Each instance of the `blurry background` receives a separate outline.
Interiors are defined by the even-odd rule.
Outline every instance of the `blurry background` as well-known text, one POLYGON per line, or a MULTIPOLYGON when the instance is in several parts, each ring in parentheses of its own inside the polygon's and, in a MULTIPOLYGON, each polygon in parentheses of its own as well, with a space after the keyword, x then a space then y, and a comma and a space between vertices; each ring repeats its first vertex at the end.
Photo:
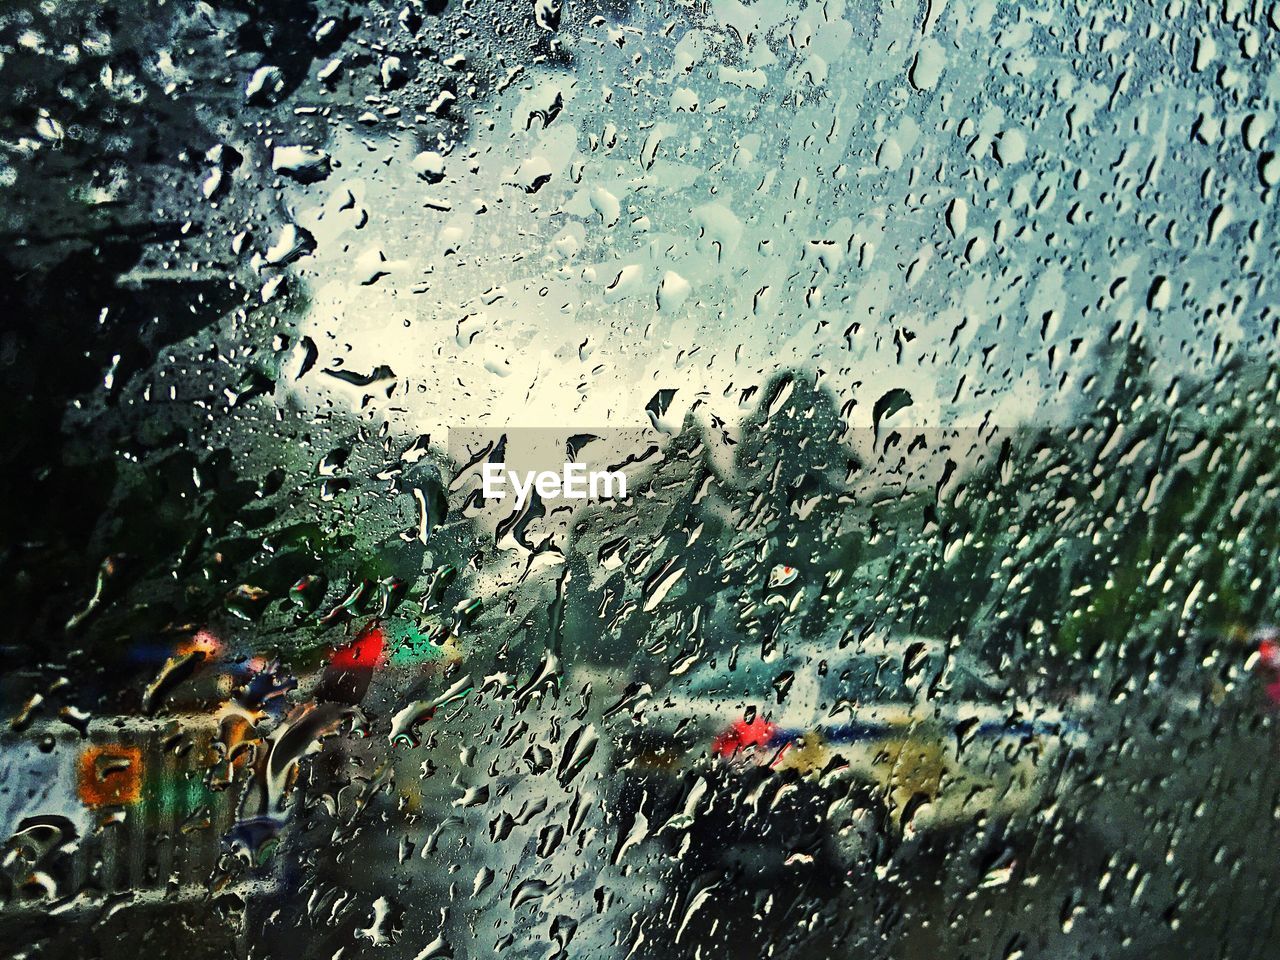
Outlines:
POLYGON ((0 255, 6 259, 0 373, 6 397, 0 561, 8 620, 0 794, 5 949, 14 956, 307 955, 751 956, 1144 957, 1161 950, 1226 957, 1267 956, 1275 931, 1277 599, 1276 316, 1269 299, 1275 186, 1276 14, 1249 4, 1091 7, 984 3, 132 3, 69 2, 12 4, 0 14, 0 255), (518 448, 519 430, 565 434, 566 453, 627 463, 631 498, 579 509, 538 501, 513 516, 479 496, 479 467, 518 448))

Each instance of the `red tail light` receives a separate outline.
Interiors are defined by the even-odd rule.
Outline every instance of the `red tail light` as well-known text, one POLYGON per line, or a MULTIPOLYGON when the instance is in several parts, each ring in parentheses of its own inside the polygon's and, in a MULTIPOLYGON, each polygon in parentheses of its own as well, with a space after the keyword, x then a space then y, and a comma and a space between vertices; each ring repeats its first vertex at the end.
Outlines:
POLYGON ((752 747, 766 747, 771 743, 776 731, 776 725, 760 717, 756 717, 751 721, 737 720, 726 730, 715 737, 712 744, 713 754, 720 757, 731 756, 744 749, 752 747))
POLYGON ((351 643, 334 651, 330 659, 330 666, 341 669, 370 668, 377 666, 381 660, 385 644, 385 635, 378 625, 369 625, 363 629, 351 643))

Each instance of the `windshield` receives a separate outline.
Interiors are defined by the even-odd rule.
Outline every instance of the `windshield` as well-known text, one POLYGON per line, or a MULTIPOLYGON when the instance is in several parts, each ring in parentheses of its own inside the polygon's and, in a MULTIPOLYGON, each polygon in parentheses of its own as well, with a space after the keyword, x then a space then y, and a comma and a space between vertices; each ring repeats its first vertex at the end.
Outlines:
POLYGON ((1280 5, 1249 0, 5 0, 0 3, 0 649, 0 954, 26 960, 366 960, 765 958, 1266 959, 1280 939, 1280 152, 1280 5))

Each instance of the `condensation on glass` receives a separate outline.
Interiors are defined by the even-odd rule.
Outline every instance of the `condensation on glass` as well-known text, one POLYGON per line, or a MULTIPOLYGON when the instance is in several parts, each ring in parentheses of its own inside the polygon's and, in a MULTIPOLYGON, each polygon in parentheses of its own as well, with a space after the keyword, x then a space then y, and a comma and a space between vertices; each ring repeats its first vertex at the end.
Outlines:
POLYGON ((0 930, 13 957, 600 957, 1269 957, 1276 935, 1280 653, 1275 261, 1280 12, 1263 4, 905 2, 422 0, 389 3, 13 2, 0 11, 0 213, 5 271, 0 371, 10 401, 1 554, 8 621, 0 732, 0 930), (574 497, 568 464, 624 476, 621 488, 574 497))

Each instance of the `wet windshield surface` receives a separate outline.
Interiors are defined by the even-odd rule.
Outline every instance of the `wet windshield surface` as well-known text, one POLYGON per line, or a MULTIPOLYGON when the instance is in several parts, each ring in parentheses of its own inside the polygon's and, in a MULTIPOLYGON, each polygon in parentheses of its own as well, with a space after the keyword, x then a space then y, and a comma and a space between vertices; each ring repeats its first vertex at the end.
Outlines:
POLYGON ((1 385, 5 395, 0 556, 8 661, 0 681, 0 954, 17 957, 590 957, 1270 957, 1275 937, 1280 650, 1276 331, 1277 11, 1246 3, 1137 5, 857 2, 232 2, 12 2, 0 14, 1 385))

